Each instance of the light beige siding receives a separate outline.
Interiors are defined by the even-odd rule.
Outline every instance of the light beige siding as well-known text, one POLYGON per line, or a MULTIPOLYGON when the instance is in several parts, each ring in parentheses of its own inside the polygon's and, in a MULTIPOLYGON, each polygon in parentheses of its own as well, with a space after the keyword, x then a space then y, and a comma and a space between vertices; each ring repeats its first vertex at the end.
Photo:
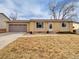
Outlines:
POLYGON ((8 30, 8 25, 7 21, 9 21, 8 17, 7 19, 3 14, 0 14, 0 29, 6 29, 7 32, 8 30))
POLYGON ((31 22, 30 23, 30 31, 35 32, 46 32, 50 29, 48 27, 49 23, 52 23, 52 32, 73 32, 73 23, 71 22, 65 22, 66 26, 67 27, 62 27, 62 22, 45 22, 47 21, 43 22, 44 24, 43 23, 44 27, 45 28, 39 28, 41 29, 36 28, 36 23, 37 22, 33 21, 31 22))

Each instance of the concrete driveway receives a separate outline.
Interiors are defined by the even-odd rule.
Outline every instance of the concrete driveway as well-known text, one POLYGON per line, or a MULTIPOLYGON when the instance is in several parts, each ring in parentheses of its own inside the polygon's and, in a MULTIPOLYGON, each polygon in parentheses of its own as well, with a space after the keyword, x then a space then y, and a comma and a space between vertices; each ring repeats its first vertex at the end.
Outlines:
POLYGON ((19 37, 23 36, 25 34, 21 32, 22 33, 18 32, 20 33, 0 33, 0 49, 4 48, 6 46, 10 43, 14 41, 19 37))

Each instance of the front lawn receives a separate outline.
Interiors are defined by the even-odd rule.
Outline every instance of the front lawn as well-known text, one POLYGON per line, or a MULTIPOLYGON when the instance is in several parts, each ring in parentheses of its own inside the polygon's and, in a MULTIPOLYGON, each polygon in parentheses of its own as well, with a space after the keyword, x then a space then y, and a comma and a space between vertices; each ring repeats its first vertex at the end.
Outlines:
POLYGON ((79 35, 72 35, 74 34, 66 35, 68 34, 64 35, 62 34, 59 36, 51 36, 37 37, 23 37, 19 38, 15 41, 7 46, 1 50, 0 51, 0 59, 79 59, 79 35))

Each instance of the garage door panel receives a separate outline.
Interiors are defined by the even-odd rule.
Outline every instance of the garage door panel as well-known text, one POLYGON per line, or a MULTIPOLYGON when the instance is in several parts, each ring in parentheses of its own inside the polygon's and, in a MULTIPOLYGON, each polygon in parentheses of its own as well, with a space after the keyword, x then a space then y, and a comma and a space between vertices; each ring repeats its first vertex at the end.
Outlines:
POLYGON ((26 32, 27 30, 27 26, 25 25, 9 25, 9 31, 12 32, 26 32))

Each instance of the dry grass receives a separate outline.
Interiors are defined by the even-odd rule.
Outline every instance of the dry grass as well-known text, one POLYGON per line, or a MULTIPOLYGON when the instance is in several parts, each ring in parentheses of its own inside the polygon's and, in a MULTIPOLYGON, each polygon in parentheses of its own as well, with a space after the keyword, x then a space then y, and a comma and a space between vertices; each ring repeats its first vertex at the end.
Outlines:
POLYGON ((60 36, 55 36, 41 37, 29 37, 25 38, 27 37, 20 38, 14 42, 10 44, 6 47, 0 51, 0 59, 79 59, 79 36, 77 35, 62 35, 60 36))

